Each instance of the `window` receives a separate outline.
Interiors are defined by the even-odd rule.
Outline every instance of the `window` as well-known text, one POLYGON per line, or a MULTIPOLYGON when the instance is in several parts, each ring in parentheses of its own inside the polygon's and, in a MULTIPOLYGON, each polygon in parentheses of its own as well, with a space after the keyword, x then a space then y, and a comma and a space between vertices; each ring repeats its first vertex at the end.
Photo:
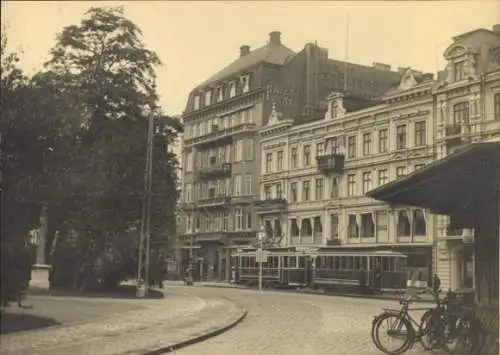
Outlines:
POLYGON ((193 154, 192 152, 188 152, 186 156, 186 171, 188 172, 193 170, 193 154))
POLYGON ((389 179, 388 174, 388 170, 386 169, 381 169, 383 170, 379 170, 378 175, 378 186, 381 186, 387 183, 389 179))
POLYGON ((266 172, 271 172, 272 168, 272 153, 267 153, 266 156, 266 172))
POLYGON ((365 214, 361 214, 361 238, 373 238, 375 235, 375 227, 373 221, 372 214, 370 213, 363 213, 365 214))
POLYGON ((193 197, 192 194, 192 184, 186 183, 184 189, 184 198, 185 202, 191 202, 193 197))
POLYGON ((237 140, 235 144, 235 161, 238 162, 243 160, 243 140, 239 139, 241 140, 237 140))
POLYGON ((297 166, 297 159, 298 155, 297 153, 297 149, 298 148, 294 147, 292 148, 291 149, 291 166, 292 168, 296 168, 297 166))
POLYGON ((224 87, 220 86, 218 87, 217 88, 217 102, 219 102, 223 101, 224 97, 223 92, 223 88, 224 87))
POLYGON ((337 214, 333 214, 330 216, 331 228, 331 238, 339 238, 339 218, 337 214))
POLYGON ((355 158, 356 156, 356 136, 350 136, 352 137, 348 137, 348 158, 355 158))
POLYGON ((305 166, 309 166, 310 164, 310 145, 305 145, 303 148, 303 165, 305 166))
POLYGON ((347 195, 350 196, 355 196, 356 194, 356 178, 355 174, 349 174, 347 177, 347 195))
POLYGON ((324 144, 322 143, 317 143, 316 146, 316 156, 322 156, 324 153, 324 144))
POLYGON ((339 195, 339 184, 338 179, 337 177, 333 177, 331 183, 331 197, 333 198, 337 198, 339 195))
POLYGON ((396 167, 396 178, 398 178, 402 177, 406 175, 406 167, 402 166, 400 167, 396 167))
POLYGON ((371 133, 367 133, 363 134, 363 155, 366 156, 371 154, 371 133))
POLYGON ((300 235, 303 236, 312 236, 312 230, 311 219, 309 218, 304 218, 301 220, 301 224, 300 235))
POLYGON ((348 238, 358 238, 359 236, 359 232, 358 228, 356 215, 348 215, 348 238))
POLYGON ((277 170, 280 171, 283 169, 283 151, 278 151, 277 154, 277 170))
POLYGON ((243 155, 244 155, 245 160, 247 160, 248 161, 253 159, 253 140, 251 139, 246 139, 245 142, 245 147, 243 155))
POLYGON ((252 229, 252 214, 250 212, 246 212, 244 216, 244 229, 252 229))
POLYGON ((457 125, 461 124, 466 123, 469 121, 469 106, 468 102, 462 102, 453 106, 453 124, 457 125))
POLYGON ((186 232, 188 233, 192 233, 193 229, 192 217, 191 215, 187 215, 186 218, 186 232))
POLYGON ((303 190, 302 197, 302 201, 309 201, 310 197, 310 182, 308 181, 304 181, 303 184, 303 190))
POLYGON ((266 185, 264 188, 264 199, 267 200, 271 200, 272 198, 272 196, 271 185, 266 185))
POLYGON ((399 211, 398 213, 397 236, 400 237, 406 237, 411 235, 411 227, 409 218, 408 213, 407 211, 399 211))
POLYGON ((243 194, 246 195, 251 195, 252 193, 252 175, 251 173, 247 173, 244 177, 243 188, 243 194))
POLYGON ((198 110, 200 107, 200 97, 199 95, 195 95, 194 98, 194 110, 198 110))
POLYGON ((236 96, 236 83, 234 81, 229 83, 229 97, 232 98, 236 96))
POLYGON ((209 181, 208 184, 208 198, 212 198, 216 197, 217 193, 217 183, 214 181, 209 181))
POLYGON ((363 193, 364 193, 368 192, 371 188, 371 172, 364 172, 363 175, 363 193))
POLYGON ((243 210, 240 208, 236 208, 235 215, 235 228, 236 230, 240 230, 243 229, 243 210))
POLYGON ((205 96, 205 106, 209 106, 211 103, 211 92, 212 94, 211 90, 207 90, 209 91, 206 91, 205 96))
POLYGON ((298 198, 297 193, 297 184, 296 182, 292 182, 290 186, 291 198, 292 202, 296 202, 298 198))
POLYGON ((313 222, 313 232, 314 236, 322 236, 323 234, 323 224, 320 216, 315 216, 313 222))
POLYGON ((400 150, 401 149, 405 149, 407 145, 406 129, 406 125, 398 125, 396 129, 397 133, 396 138, 397 140, 396 145, 396 149, 400 150))
POLYGON ((316 179, 315 194, 315 198, 316 200, 320 200, 324 199, 324 179, 320 178, 321 179, 316 179))
POLYGON ((425 121, 421 121, 419 122, 415 122, 415 146, 420 147, 420 146, 424 146, 426 143, 426 123, 425 121))
POLYGON ((282 189, 282 185, 281 183, 277 183, 276 186, 276 199, 281 199, 283 198, 282 189))
POLYGON ((292 237, 300 236, 299 235, 299 230, 297 220, 298 219, 294 218, 290 220, 291 222, 290 232, 292 237))
POLYGON ((494 119, 499 120, 500 120, 500 93, 495 93, 494 96, 494 119))
POLYGON ((235 175, 234 178, 234 188, 233 192, 234 196, 238 196, 242 195, 242 176, 240 175, 235 175))
POLYGON ((425 216, 423 210, 417 209, 419 210, 413 210, 412 227, 412 231, 414 236, 424 236, 427 234, 426 231, 426 221, 425 216))
POLYGON ((242 93, 245 93, 249 91, 250 89, 249 82, 249 78, 246 74, 246 76, 242 76, 240 79, 241 89, 242 87, 242 93))
POLYGON ((459 81, 464 79, 464 66, 465 62, 463 61, 452 64, 454 65, 453 66, 453 76, 455 81, 459 81))

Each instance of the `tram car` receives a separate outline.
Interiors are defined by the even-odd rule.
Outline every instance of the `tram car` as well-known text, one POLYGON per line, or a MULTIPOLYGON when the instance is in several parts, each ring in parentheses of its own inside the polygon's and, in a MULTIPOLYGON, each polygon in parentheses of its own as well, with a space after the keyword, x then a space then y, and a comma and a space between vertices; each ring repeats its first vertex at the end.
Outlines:
MULTIPOLYGON (((360 271, 365 273, 366 285, 368 290, 377 289, 382 292, 401 292, 407 289, 408 274, 406 270, 406 255, 392 251, 345 251, 319 250, 312 252, 289 250, 269 250, 267 261, 262 264, 262 276, 263 284, 270 287, 287 288, 299 288, 303 287, 320 288, 327 290, 359 290, 360 271), (378 264, 381 276, 379 287, 375 286, 375 269, 378 264)), ((239 284, 254 285, 259 281, 259 265, 256 261, 257 253, 255 249, 249 249, 240 251, 233 255, 232 264, 236 269, 235 282, 239 284)))

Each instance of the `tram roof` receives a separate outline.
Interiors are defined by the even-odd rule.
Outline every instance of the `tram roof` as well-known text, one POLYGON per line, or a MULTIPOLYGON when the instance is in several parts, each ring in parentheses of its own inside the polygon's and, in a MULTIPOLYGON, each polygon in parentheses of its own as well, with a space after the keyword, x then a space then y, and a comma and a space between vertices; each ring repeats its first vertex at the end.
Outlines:
MULTIPOLYGON (((285 250, 277 251, 267 250, 270 256, 300 256, 305 255, 328 256, 385 256, 402 257, 406 258, 407 256, 403 253, 390 250, 384 251, 349 251, 341 250, 343 251, 323 250, 321 249, 310 253, 302 251, 289 251, 285 250)), ((253 256, 257 253, 256 249, 247 249, 239 251, 234 255, 244 255, 253 256)))

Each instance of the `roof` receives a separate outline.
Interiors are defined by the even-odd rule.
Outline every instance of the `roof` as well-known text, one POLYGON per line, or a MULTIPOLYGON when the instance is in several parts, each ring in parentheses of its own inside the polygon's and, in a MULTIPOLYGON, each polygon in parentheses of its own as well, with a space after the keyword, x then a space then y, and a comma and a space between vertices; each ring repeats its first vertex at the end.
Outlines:
POLYGON ((280 44, 269 43, 264 46, 249 52, 248 54, 239 58, 201 84, 197 86, 197 89, 207 85, 224 79, 244 70, 260 63, 266 63, 280 65, 286 64, 295 54, 292 50, 280 44))
POLYGON ((394 204, 406 205, 427 208, 436 213, 443 214, 452 214, 458 209, 468 209, 476 207, 492 196, 491 192, 495 190, 495 186, 500 180, 500 142, 491 142, 473 143, 448 156, 429 165, 405 177, 401 178, 370 191, 366 195, 375 199, 394 204))

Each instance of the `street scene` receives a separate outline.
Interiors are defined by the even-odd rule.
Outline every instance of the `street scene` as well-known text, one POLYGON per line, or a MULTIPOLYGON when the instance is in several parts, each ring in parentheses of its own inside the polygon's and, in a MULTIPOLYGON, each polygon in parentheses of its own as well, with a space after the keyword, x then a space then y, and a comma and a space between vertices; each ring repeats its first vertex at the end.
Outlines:
POLYGON ((500 115, 500 3, 492 2, 429 3, 257 1, 60 2, 2 1, 0 120, 1 310, 0 354, 50 355, 89 354, 103 355, 210 354, 410 354, 498 355, 499 351, 500 115))

